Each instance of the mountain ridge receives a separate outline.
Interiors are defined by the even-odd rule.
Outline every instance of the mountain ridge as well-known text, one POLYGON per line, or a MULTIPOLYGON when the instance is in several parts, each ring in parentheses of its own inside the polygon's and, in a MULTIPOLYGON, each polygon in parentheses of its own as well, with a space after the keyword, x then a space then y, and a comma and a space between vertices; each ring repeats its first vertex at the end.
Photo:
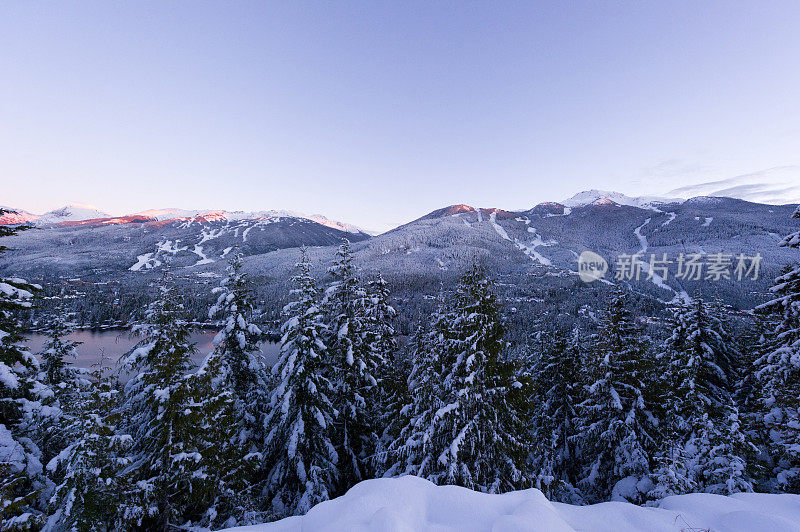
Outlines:
POLYGON ((243 211, 230 211, 215 209, 184 209, 174 208, 150 209, 120 216, 113 216, 89 205, 69 204, 40 215, 10 207, 3 207, 7 212, 0 217, 0 225, 12 225, 26 223, 39 227, 64 224, 71 225, 97 226, 136 223, 195 221, 254 221, 275 218, 300 218, 310 220, 328 227, 355 234, 359 233, 370 234, 372 233, 354 225, 331 219, 319 214, 306 214, 287 210, 243 211))
POLYGON ((646 206, 620 205, 609 199, 587 197, 583 206, 567 207, 555 202, 541 203, 526 211, 479 208, 463 204, 445 207, 378 236, 345 232, 302 218, 271 218, 235 221, 197 217, 180 221, 170 219, 105 225, 73 223, 47 226, 4 239, 4 245, 13 249, 0 263, 0 274, 23 277, 67 291, 75 280, 94 286, 93 305, 112 305, 118 298, 146 292, 155 277, 168 268, 188 285, 206 284, 223 275, 231 253, 241 253, 259 298, 270 314, 279 315, 299 256, 298 247, 306 246, 314 276, 326 283, 339 243, 346 238, 352 242, 354 267, 367 278, 379 271, 394 288, 398 302, 411 316, 431 312, 438 293, 455 286, 461 273, 476 261, 482 262, 497 281, 503 301, 521 317, 543 311, 546 305, 568 305, 564 312, 574 315, 612 285, 628 286, 656 306, 698 295, 717 297, 739 309, 749 309, 763 302, 770 284, 786 264, 797 260, 796 251, 778 246, 785 235, 796 230, 795 205, 766 205, 737 199, 708 197, 646 206), (732 258, 759 253, 763 256, 759 280, 687 280, 675 278, 675 262, 680 254, 725 254, 732 258), (637 254, 645 264, 651 256, 673 260, 670 276, 651 276, 644 265, 640 280, 616 279, 617 258, 637 254), (610 265, 606 279, 590 284, 580 281, 578 258, 586 250, 604 257, 610 265))
MULTIPOLYGON (((176 221, 224 221, 235 222, 247 220, 254 221, 275 218, 300 218, 310 220, 328 227, 355 234, 361 233, 373 236, 381 233, 364 229, 356 225, 328 218, 320 214, 309 214, 288 210, 230 211, 222 209, 193 209, 171 208, 149 209, 114 217, 93 206, 74 203, 39 215, 20 209, 9 207, 0 207, 10 212, 0 215, 0 225, 29 223, 39 227, 62 224, 97 226, 131 223, 142 223, 176 221)), ((658 211, 660 205, 710 201, 714 198, 734 199, 760 204, 778 204, 755 201, 751 199, 711 195, 687 197, 645 196, 630 196, 620 192, 596 189, 590 189, 579 192, 564 200, 540 202, 529 209, 511 210, 494 207, 477 207, 465 204, 454 204, 433 211, 389 230, 393 230, 418 221, 475 212, 482 216, 488 216, 493 212, 502 219, 520 213, 546 213, 550 215, 568 214, 572 208, 591 206, 629 206, 658 211)))

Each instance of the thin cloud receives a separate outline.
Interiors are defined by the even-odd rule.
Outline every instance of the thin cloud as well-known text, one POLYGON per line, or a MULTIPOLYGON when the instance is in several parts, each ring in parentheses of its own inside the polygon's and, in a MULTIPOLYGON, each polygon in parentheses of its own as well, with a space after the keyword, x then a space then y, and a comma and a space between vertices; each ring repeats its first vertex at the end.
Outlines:
POLYGON ((800 166, 790 165, 770 168, 719 180, 710 181, 676 188, 667 193, 668 196, 687 197, 702 195, 730 197, 752 201, 767 203, 800 203, 800 166))

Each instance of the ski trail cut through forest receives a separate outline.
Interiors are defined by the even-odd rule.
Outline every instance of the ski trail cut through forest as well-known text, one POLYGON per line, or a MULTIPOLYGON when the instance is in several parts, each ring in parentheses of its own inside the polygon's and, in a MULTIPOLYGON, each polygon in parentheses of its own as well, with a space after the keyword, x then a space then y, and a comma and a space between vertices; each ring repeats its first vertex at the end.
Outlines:
POLYGON ((504 228, 497 223, 496 218, 496 212, 492 212, 490 215, 490 221, 498 235, 506 240, 511 241, 511 239, 507 233, 504 228))
MULTIPOLYGON (((662 289, 672 292, 674 296, 670 302, 660 300, 665 303, 674 303, 681 299, 688 304, 692 301, 690 296, 682 289, 676 290, 665 282, 663 278, 651 268, 649 261, 641 260, 643 270, 647 273, 647 279, 652 281, 655 285, 662 289)), ((647 218, 644 222, 634 230, 634 234, 639 242, 641 248, 634 256, 643 256, 649 248, 649 243, 646 236, 641 233, 642 229, 650 223, 653 218, 647 218)))
MULTIPOLYGON (((540 246, 550 246, 555 244, 554 240, 545 242, 535 229, 529 226, 530 220, 526 217, 524 218, 518 218, 515 220, 525 223, 528 232, 533 234, 534 240, 530 244, 526 244, 515 238, 513 242, 515 246, 532 260, 544 266, 552 266, 552 262, 537 251, 536 248, 540 246)), ((507 240, 511 240, 503 229, 503 234, 507 240)), ((498 223, 496 228, 498 227, 502 230, 498 223)))

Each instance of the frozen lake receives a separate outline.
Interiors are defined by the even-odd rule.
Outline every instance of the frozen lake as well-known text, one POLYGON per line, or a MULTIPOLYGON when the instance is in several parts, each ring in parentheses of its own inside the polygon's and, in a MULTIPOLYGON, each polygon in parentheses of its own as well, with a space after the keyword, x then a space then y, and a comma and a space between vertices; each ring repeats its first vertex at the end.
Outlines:
MULTIPOLYGON (((98 361, 102 353, 109 358, 113 367, 117 367, 118 359, 140 340, 126 330, 113 330, 101 331, 79 330, 68 336, 71 341, 83 342, 77 348, 78 357, 72 364, 84 368, 89 368, 98 361)), ((199 362, 213 349, 212 342, 217 331, 206 330, 193 332, 191 339, 198 351, 193 358, 194 362, 199 362)), ((277 360, 280 347, 278 343, 264 342, 261 346, 261 351, 268 365, 274 364, 277 360)), ((35 333, 27 335, 27 345, 33 354, 38 353, 47 339, 45 335, 35 333)))

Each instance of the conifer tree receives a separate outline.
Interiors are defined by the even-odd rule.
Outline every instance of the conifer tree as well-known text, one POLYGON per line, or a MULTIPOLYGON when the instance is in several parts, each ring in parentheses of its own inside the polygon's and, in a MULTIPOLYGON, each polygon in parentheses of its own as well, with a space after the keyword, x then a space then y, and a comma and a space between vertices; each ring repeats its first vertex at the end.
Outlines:
POLYGON ((75 430, 79 424, 76 418, 80 416, 83 397, 83 389, 89 384, 84 371, 71 365, 77 358, 76 348, 81 342, 72 342, 66 338, 73 330, 67 325, 62 309, 58 309, 48 322, 45 333, 47 338, 40 353, 41 365, 39 378, 49 389, 52 394, 42 400, 43 406, 35 423, 35 436, 43 455, 43 462, 48 462, 51 458, 74 441, 77 436, 75 430))
POLYGON ((190 506, 195 470, 202 466, 198 441, 197 406, 192 399, 189 371, 193 368, 190 357, 196 349, 189 340, 190 328, 183 314, 183 306, 176 288, 169 284, 165 274, 157 297, 148 307, 146 324, 141 327, 146 337, 126 356, 124 367, 139 373, 126 384, 123 411, 125 423, 122 429, 133 437, 133 463, 127 470, 137 487, 123 508, 124 521, 152 530, 167 530, 174 525, 182 525, 193 518, 190 506))
MULTIPOLYGON (((406 397, 400 409, 396 424, 387 435, 392 438, 378 458, 382 465, 383 476, 388 477, 410 474, 428 478, 429 464, 433 450, 433 437, 437 424, 436 414, 443 405, 441 389, 439 385, 444 374, 443 359, 438 334, 431 324, 424 323, 418 327, 410 344, 411 369, 406 384, 406 397)), ((441 304, 432 317, 433 324, 441 322, 444 313, 441 304)))
POLYGON ((640 502, 652 486, 648 485, 651 453, 657 441, 657 422, 646 401, 647 375, 652 364, 648 357, 648 345, 642 329, 636 322, 628 307, 628 297, 623 291, 616 290, 600 320, 600 330, 596 336, 594 348, 587 358, 588 374, 591 383, 586 388, 586 397, 579 409, 582 418, 581 435, 579 442, 586 466, 581 483, 586 496, 595 501, 607 500, 611 497, 640 502))
POLYGON ((662 358, 667 362, 664 379, 667 386, 668 407, 664 427, 669 442, 659 458, 660 465, 656 495, 673 494, 696 489, 713 493, 728 494, 740 491, 752 491, 752 480, 749 476, 746 466, 754 448, 739 428, 738 410, 734 402, 728 368, 737 357, 733 347, 733 341, 719 315, 719 306, 709 304, 698 298, 694 302, 675 307, 669 324, 673 334, 664 342, 662 358))
POLYGON ((392 449, 402 460, 391 471, 399 473, 399 467, 440 484, 454 484, 491 493, 503 492, 530 484, 524 466, 526 450, 525 421, 530 412, 528 383, 518 378, 516 365, 502 359, 504 329, 501 322, 500 309, 492 284, 481 267, 475 264, 462 278, 449 311, 438 315, 434 323, 430 344, 421 346, 433 353, 420 355, 412 374, 414 406, 415 414, 392 449), (420 363, 432 362, 430 368, 421 368, 420 363))
POLYGON ((394 357, 397 349, 397 340, 393 322, 398 312, 389 304, 390 292, 387 283, 379 272, 376 277, 368 282, 363 310, 366 320, 367 329, 365 338, 370 350, 388 360, 394 357))
POLYGON ((582 498, 576 487, 579 477, 580 456, 577 443, 579 419, 578 408, 582 401, 584 389, 581 381, 582 369, 582 342, 580 330, 575 327, 571 334, 560 329, 544 335, 540 344, 543 348, 535 364, 533 388, 535 392, 532 427, 533 441, 531 457, 531 469, 535 479, 536 487, 543 491, 549 499, 572 503, 581 502, 582 498))
POLYGON ((45 341, 41 354, 41 369, 44 374, 43 382, 55 387, 61 388, 76 384, 77 378, 77 371, 69 364, 77 358, 77 348, 81 343, 67 340, 67 336, 74 331, 67 323, 63 315, 63 309, 58 309, 55 315, 49 320, 45 335, 49 338, 45 341))
POLYGON ((339 248, 336 261, 330 271, 335 280, 325 293, 324 303, 329 326, 326 343, 334 369, 333 377, 335 389, 334 406, 338 414, 335 422, 336 446, 339 462, 339 482, 337 492, 342 493, 358 482, 373 476, 374 463, 373 456, 377 448, 380 435, 379 419, 375 411, 368 403, 368 398, 381 396, 378 373, 386 363, 384 355, 376 350, 370 340, 370 318, 367 314, 371 299, 356 278, 349 242, 345 239, 339 248))
MULTIPOLYGON (((756 363, 757 377, 762 386, 763 402, 763 421, 770 435, 768 450, 773 463, 770 479, 776 490, 791 493, 800 493, 800 263, 786 267, 770 289, 774 295, 774 299, 758 308, 765 315, 770 326, 759 349, 763 354, 756 363)), ((787 236, 781 245, 796 249, 800 249, 800 230, 787 236)), ((800 219, 800 207, 793 216, 800 219)))
POLYGON ((329 377, 332 373, 330 354, 325 344, 326 330, 310 265, 303 248, 298 274, 294 277, 295 288, 291 292, 295 299, 284 308, 288 318, 282 327, 281 356, 272 371, 277 383, 272 392, 266 426, 265 452, 269 469, 266 491, 273 512, 278 516, 303 514, 316 504, 333 496, 337 475, 337 456, 333 436, 336 413, 333 404, 335 390, 329 377))
MULTIPOLYGON (((406 402, 407 384, 409 369, 398 349, 396 335, 393 323, 397 313, 389 302, 390 292, 387 283, 380 274, 367 283, 367 297, 363 300, 365 304, 363 311, 366 318, 366 327, 365 340, 373 355, 382 359, 382 363, 376 369, 377 391, 379 395, 369 406, 374 410, 370 415, 376 422, 380 435, 375 452, 376 456, 384 453, 385 447, 391 440, 391 434, 397 430, 400 410, 406 402)), ((379 458, 374 461, 377 466, 379 458)))
POLYGON ((241 445, 242 421, 239 414, 232 376, 218 352, 213 350, 206 358, 197 372, 189 377, 193 407, 191 412, 195 418, 191 421, 197 428, 195 445, 199 453, 191 495, 192 504, 196 508, 197 522, 200 526, 211 528, 229 527, 262 522, 265 516, 259 510, 257 500, 260 491, 256 476, 263 460, 262 452, 254 452, 247 446, 241 445))
POLYGON ((738 405, 742 418, 747 420, 743 423, 750 432, 751 437, 758 441, 763 440, 763 424, 761 419, 763 400, 763 391, 756 372, 757 362, 763 354, 767 334, 769 333, 766 320, 762 319, 755 313, 750 313, 742 329, 734 340, 735 347, 739 360, 738 365, 741 369, 738 381, 734 387, 734 402, 738 405))
POLYGON ((124 470, 130 463, 128 452, 132 444, 131 436, 118 432, 119 412, 121 393, 114 378, 110 377, 109 368, 102 359, 89 376, 90 384, 84 389, 78 405, 78 415, 74 418, 77 439, 46 465, 51 474, 60 476, 60 481, 50 501, 51 509, 45 530, 105 531, 126 528, 120 505, 124 495, 136 488, 127 484, 124 470))
POLYGON ((691 469, 690 458, 684 446, 678 441, 677 437, 670 435, 663 444, 664 448, 654 457, 655 466, 652 477, 654 486, 648 493, 648 497, 655 500, 662 499, 669 496, 690 493, 697 490, 697 484, 694 479, 695 475, 691 469))
POLYGON ((228 379, 233 386, 237 422, 241 430, 237 437, 239 444, 252 452, 256 451, 258 441, 262 440, 263 414, 260 410, 267 401, 268 387, 265 379, 267 372, 260 350, 261 332, 259 327, 253 323, 254 307, 248 278, 243 269, 242 256, 238 254, 231 259, 227 269, 228 275, 214 292, 218 294, 217 303, 209 310, 209 317, 220 317, 224 325, 214 340, 214 352, 212 356, 220 358, 220 370, 229 375, 228 379))
MULTIPOLYGON (((5 529, 14 530, 34 529, 41 525, 43 519, 39 504, 39 496, 45 485, 39 447, 26 435, 25 425, 30 421, 27 406, 42 393, 46 393, 47 387, 35 380, 39 365, 25 345, 17 313, 31 307, 34 292, 40 288, 18 278, 0 278, 0 458, 0 522, 5 529)), ((0 225, 0 237, 14 235, 18 229, 0 225)), ((7 251, 5 246, 0 245, 0 253, 7 251)), ((0 210, 0 215, 7 211, 0 210)))

